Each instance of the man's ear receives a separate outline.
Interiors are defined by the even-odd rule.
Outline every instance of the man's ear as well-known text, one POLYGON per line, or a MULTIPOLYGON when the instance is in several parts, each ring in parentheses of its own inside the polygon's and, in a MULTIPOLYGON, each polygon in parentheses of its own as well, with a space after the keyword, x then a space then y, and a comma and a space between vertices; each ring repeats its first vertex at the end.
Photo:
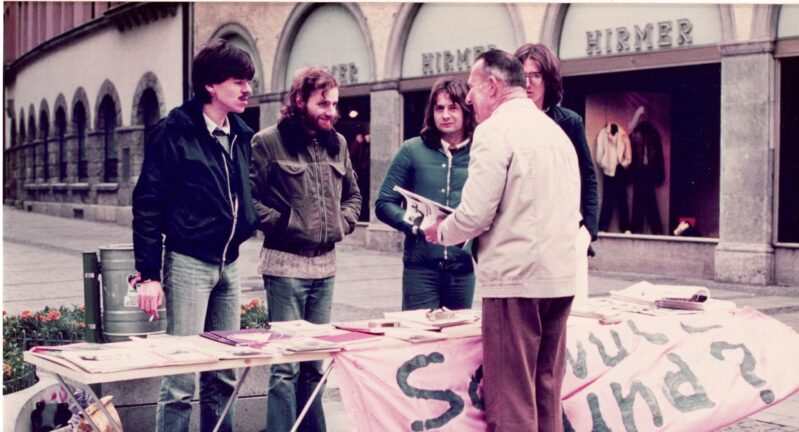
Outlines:
POLYGON ((301 96, 302 95, 297 94, 295 97, 295 102, 297 106, 304 109, 305 105, 305 100, 304 102, 301 96))
POLYGON ((214 85, 210 84, 206 84, 204 87, 207 92, 211 97, 212 100, 215 96, 215 92, 214 85))
POLYGON ((498 94, 499 84, 498 80, 493 75, 489 75, 488 77, 489 91, 490 96, 494 97, 498 94))

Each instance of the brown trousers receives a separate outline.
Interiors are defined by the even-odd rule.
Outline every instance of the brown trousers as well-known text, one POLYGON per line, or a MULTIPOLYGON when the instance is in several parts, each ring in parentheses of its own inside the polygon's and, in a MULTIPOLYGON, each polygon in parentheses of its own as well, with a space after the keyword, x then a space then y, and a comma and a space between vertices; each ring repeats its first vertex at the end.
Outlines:
POLYGON ((528 432, 563 432, 561 397, 561 388, 565 372, 565 356, 566 326, 573 297, 555 298, 483 298, 482 328, 484 357, 483 362, 483 391, 488 431, 507 432, 511 431, 528 432))

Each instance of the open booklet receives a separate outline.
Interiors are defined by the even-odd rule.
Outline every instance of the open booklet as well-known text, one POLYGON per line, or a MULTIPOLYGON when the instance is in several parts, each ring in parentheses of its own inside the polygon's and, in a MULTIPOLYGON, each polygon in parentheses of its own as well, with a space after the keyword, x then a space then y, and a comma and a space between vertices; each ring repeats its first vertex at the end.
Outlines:
POLYGON ((453 212, 454 209, 412 192, 396 185, 393 190, 401 194, 406 199, 406 211, 403 220, 409 224, 418 226, 423 230, 434 224, 437 219, 445 217, 453 212))
POLYGON ((610 291, 611 298, 647 306, 653 306, 661 308, 703 311, 714 310, 726 310, 735 308, 735 304, 730 301, 711 299, 708 288, 700 286, 676 285, 662 285, 643 281, 632 285, 622 290, 610 291))

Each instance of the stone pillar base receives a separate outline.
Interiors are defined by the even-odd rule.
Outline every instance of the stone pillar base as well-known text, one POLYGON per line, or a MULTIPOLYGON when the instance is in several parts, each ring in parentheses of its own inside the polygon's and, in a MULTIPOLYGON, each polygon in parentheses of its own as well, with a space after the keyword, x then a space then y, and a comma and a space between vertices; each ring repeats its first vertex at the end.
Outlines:
POLYGON ((720 243, 715 250, 715 280, 722 282, 727 282, 760 285, 767 285, 774 284, 775 278, 775 257, 773 248, 769 245, 742 243, 720 243))
POLYGON ((404 238, 404 235, 388 225, 378 222, 371 222, 366 231, 366 246, 368 249, 387 252, 397 252, 402 251, 404 238))

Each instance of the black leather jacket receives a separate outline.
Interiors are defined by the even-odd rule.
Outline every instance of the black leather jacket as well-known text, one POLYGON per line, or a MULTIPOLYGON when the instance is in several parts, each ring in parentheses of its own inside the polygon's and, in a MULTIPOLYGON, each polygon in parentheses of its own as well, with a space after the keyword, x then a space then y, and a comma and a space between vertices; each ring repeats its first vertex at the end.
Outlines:
POLYGON ((187 255, 209 263, 217 264, 236 261, 240 244, 251 236, 257 219, 247 176, 251 154, 250 142, 253 132, 242 120, 232 113, 227 116, 232 130, 229 139, 231 150, 229 155, 209 132, 202 114, 202 104, 192 99, 170 112, 153 130, 140 175, 133 193, 133 239, 137 269, 144 279, 160 280, 162 261, 162 235, 166 235, 163 244, 167 250, 187 255))
POLYGON ((344 137, 334 131, 310 135, 299 120, 283 119, 279 123, 256 134, 252 142, 252 160, 250 168, 250 183, 259 220, 258 228, 265 233, 264 247, 306 256, 316 256, 332 250, 335 244, 354 230, 361 208, 361 196, 344 137))

